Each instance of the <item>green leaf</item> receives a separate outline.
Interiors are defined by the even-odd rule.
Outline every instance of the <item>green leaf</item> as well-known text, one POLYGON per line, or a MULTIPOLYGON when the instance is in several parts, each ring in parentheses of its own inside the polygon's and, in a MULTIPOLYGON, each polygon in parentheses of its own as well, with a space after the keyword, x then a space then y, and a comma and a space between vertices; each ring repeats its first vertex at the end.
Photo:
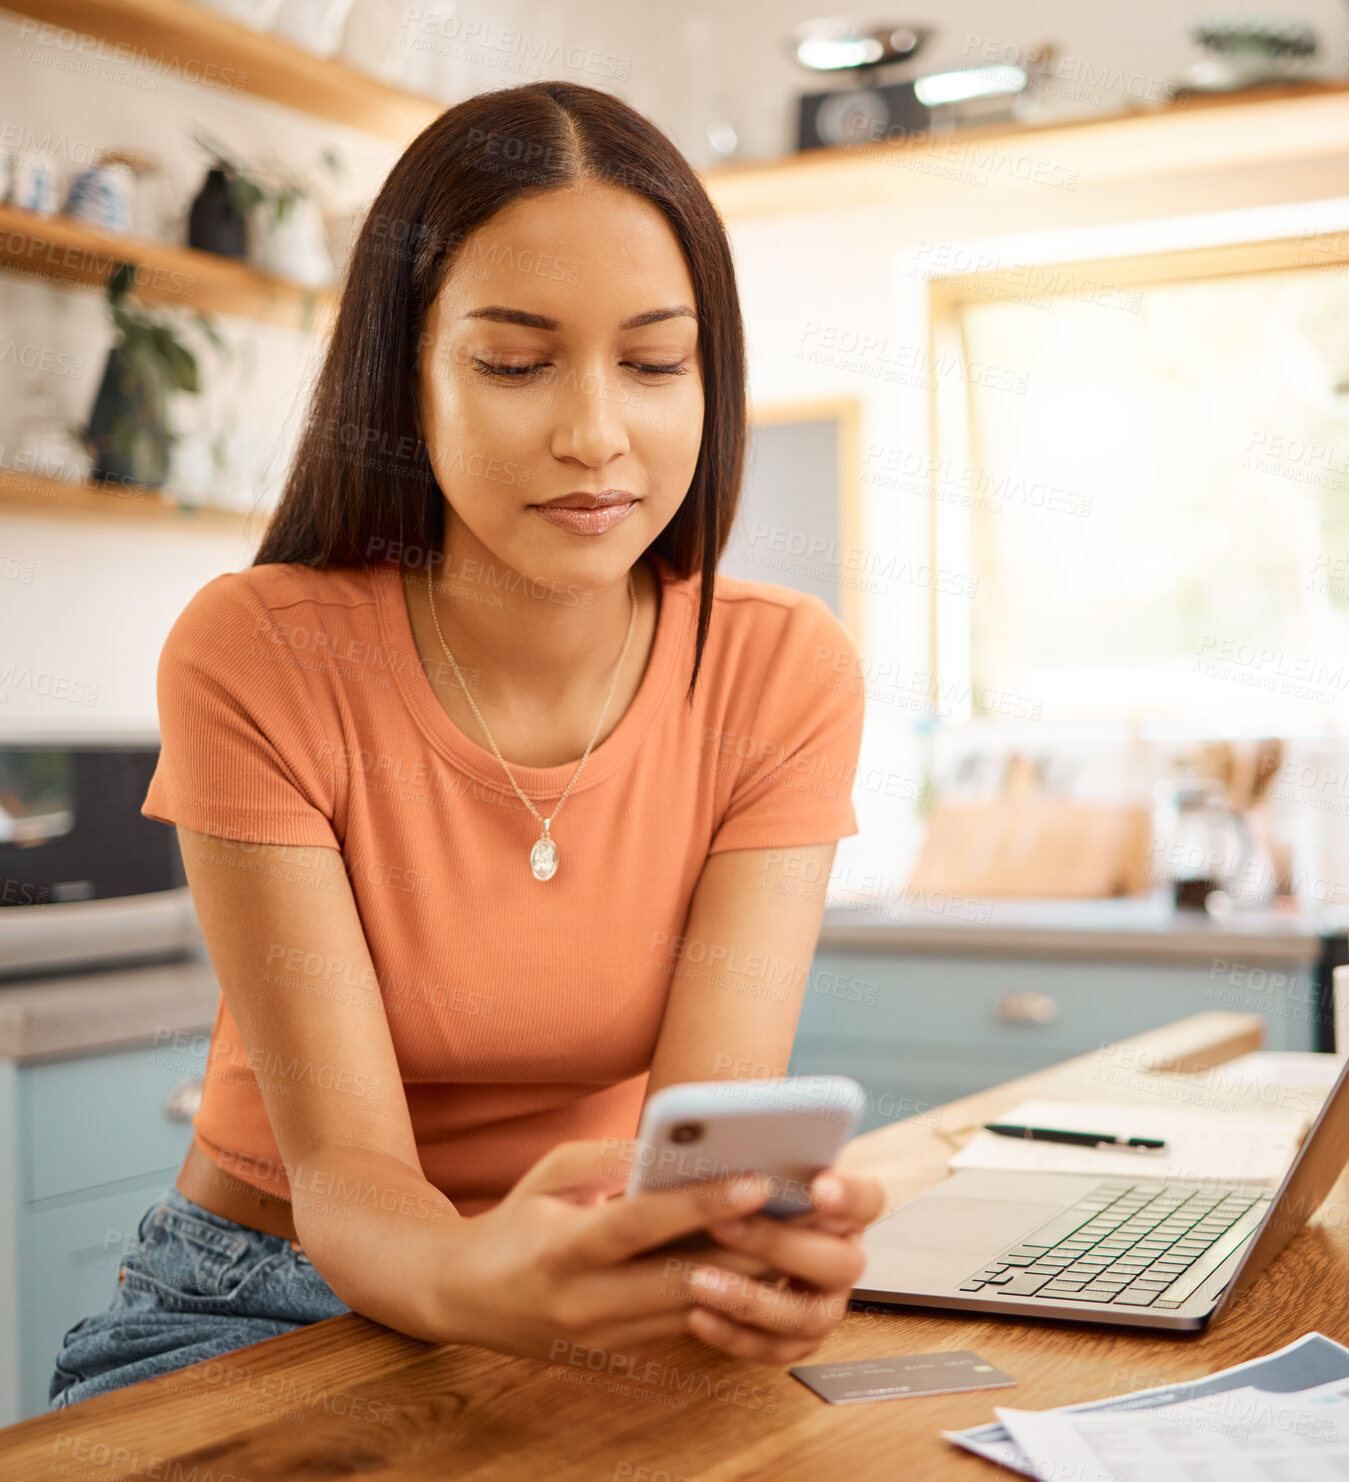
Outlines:
POLYGON ((164 357, 166 368, 169 372, 172 384, 176 389, 195 395, 200 389, 196 358, 184 347, 175 341, 171 343, 170 351, 164 357))
POLYGON ((216 350, 228 359, 230 352, 230 346, 219 333, 213 321, 199 311, 195 311, 193 317, 204 334, 216 350))
POLYGON ((265 199, 265 192, 254 180, 243 173, 229 176, 229 188, 231 199, 237 214, 245 218, 261 202, 265 199))
POLYGON ((107 281, 107 296, 114 306, 118 305, 123 297, 135 286, 135 266, 128 262, 118 262, 114 268, 107 281))

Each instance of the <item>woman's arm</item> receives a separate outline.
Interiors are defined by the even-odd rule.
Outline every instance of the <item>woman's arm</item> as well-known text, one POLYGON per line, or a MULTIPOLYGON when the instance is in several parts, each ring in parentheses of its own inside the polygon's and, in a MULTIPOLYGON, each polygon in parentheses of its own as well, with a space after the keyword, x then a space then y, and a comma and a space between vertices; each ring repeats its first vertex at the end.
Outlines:
POLYGON ((467 1342, 542 1359, 576 1342, 627 1354, 648 1352, 689 1331, 697 1291, 657 1248, 720 1219, 761 1208, 768 1196, 767 1184, 728 1179, 686 1191, 658 1191, 627 1199, 607 1199, 623 1188, 629 1168, 606 1142, 565 1142, 534 1165, 494 1209, 467 1219, 422 1174, 400 1071, 379 986, 341 856, 336 849, 305 849, 313 868, 297 869, 294 851, 283 846, 243 845, 179 826, 179 838, 196 911, 217 977, 248 1054, 291 1186, 293 1221, 307 1255, 338 1297, 352 1309, 409 1335, 437 1342, 467 1342), (280 962, 288 968, 285 987, 270 972, 280 962))
MULTIPOLYGON (((807 846, 722 851, 708 857, 692 898, 684 937, 654 1058, 647 1095, 677 1081, 778 1078, 786 1075, 808 972, 814 955, 836 843, 807 846)), ((689 1320, 692 1331, 705 1341, 745 1359, 792 1363, 811 1350, 846 1314, 848 1295, 864 1269, 860 1233, 884 1211, 883 1191, 873 1178, 825 1170, 811 1185, 815 1208, 786 1222, 759 1215, 710 1225, 717 1244, 703 1259, 727 1272, 720 1287, 699 1290, 700 1310, 689 1320), (779 1275, 789 1278, 786 1288, 758 1278, 779 1275)))
POLYGON ((665 1086, 682 1081, 777 1078, 786 1075, 808 971, 814 955, 823 913, 826 887, 837 843, 803 846, 722 851, 708 856, 694 891, 647 1088, 647 1097, 665 1086))
POLYGON ((177 826, 195 909, 221 989, 242 1037, 289 1180, 294 1226, 305 1252, 340 1299, 352 1308, 413 1336, 429 1337, 427 1293, 409 1285, 402 1273, 426 1269, 459 1215, 452 1203, 423 1176, 383 999, 341 857, 337 850, 244 845, 177 826), (313 1074, 286 1079, 285 1066, 313 1067, 313 1074), (297 870, 296 853, 317 863, 297 870))

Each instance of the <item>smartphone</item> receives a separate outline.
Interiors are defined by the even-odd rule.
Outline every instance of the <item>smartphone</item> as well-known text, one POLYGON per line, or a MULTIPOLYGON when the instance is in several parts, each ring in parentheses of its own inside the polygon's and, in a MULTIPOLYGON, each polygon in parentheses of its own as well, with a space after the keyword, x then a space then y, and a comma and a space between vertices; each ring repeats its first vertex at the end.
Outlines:
POLYGON ((763 1081, 714 1081, 671 1085, 654 1094, 645 1106, 637 1141, 636 1160, 626 1191, 628 1195, 750 1173, 767 1176, 772 1196, 760 1212, 784 1219, 811 1208, 810 1183, 819 1170, 832 1165, 843 1143, 853 1134, 865 1106, 865 1090, 845 1075, 814 1075, 763 1081))

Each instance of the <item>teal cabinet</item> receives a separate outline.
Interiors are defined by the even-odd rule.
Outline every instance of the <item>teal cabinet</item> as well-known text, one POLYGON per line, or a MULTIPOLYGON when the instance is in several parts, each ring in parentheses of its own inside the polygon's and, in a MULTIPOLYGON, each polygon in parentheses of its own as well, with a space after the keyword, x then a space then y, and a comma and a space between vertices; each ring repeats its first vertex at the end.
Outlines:
POLYGON ((1316 1007, 1306 960, 1239 971, 1211 960, 1192 963, 963 956, 822 947, 815 956, 803 1002, 790 1068, 793 1074, 838 1073, 854 1076, 869 1092, 864 1132, 1139 1033, 1207 1010, 1259 1013, 1265 1020, 1267 1049, 1315 1049, 1316 1007))
POLYGON ((0 1425, 45 1412, 52 1367, 64 1333, 81 1318, 111 1304, 123 1255, 136 1241, 139 1218, 154 1198, 175 1179, 191 1138, 190 1120, 206 1061, 207 1034, 176 1035, 171 1046, 142 1045, 65 1059, 0 1063, 0 1155, 4 1165, 3 1229, 0 1233, 0 1304, 8 1308, 0 1323, 0 1425))

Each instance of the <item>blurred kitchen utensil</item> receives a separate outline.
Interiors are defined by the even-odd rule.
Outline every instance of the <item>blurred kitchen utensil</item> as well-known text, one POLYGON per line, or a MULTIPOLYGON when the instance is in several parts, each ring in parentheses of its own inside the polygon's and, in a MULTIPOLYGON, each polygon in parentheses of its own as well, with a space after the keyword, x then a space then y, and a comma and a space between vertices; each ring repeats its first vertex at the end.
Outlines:
POLYGON ((1150 816, 1146 805, 1096 802, 1049 794, 1041 784, 1042 763, 1014 752, 1007 762, 1002 791, 992 798, 940 798, 933 806, 920 856, 908 882, 909 889, 965 895, 974 898, 1102 898, 1145 893, 1147 887, 1150 816))
POLYGON ((1215 752, 1223 767, 1223 776, 1186 774, 1161 780, 1154 791, 1153 840, 1154 873, 1159 880, 1170 882, 1176 908, 1204 910, 1208 896, 1241 877, 1251 856, 1251 834, 1243 815, 1232 804, 1228 790, 1233 761, 1230 747, 1219 747, 1215 752))
POLYGON ((131 228, 132 198, 135 176, 129 165, 121 161, 103 158, 79 173, 72 182, 66 197, 63 214, 101 231, 111 233, 127 233, 131 228))
POLYGON ((55 215, 60 202, 60 172, 52 159, 36 151, 20 153, 13 157, 10 196, 12 205, 45 216, 55 215))

